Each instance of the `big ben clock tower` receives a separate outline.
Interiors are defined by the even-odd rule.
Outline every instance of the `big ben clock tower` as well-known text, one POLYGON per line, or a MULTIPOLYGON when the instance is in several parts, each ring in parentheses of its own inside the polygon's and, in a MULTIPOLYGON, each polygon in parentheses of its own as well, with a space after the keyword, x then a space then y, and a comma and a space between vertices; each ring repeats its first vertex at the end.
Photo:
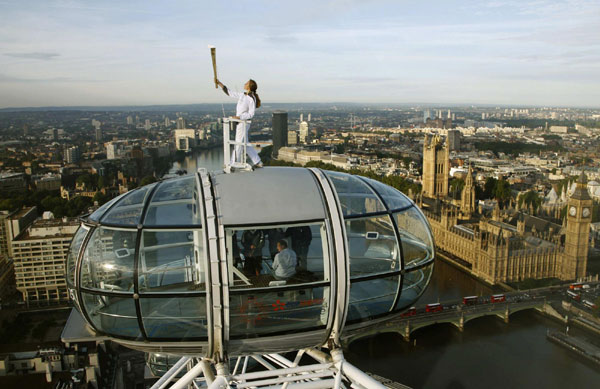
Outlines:
POLYGON ((565 243, 562 265, 562 270, 558 277, 564 280, 573 280, 585 276, 586 272, 589 244, 589 233, 591 220, 592 200, 588 192, 585 174, 582 172, 576 183, 576 187, 575 191, 568 201, 567 210, 567 221, 565 243))

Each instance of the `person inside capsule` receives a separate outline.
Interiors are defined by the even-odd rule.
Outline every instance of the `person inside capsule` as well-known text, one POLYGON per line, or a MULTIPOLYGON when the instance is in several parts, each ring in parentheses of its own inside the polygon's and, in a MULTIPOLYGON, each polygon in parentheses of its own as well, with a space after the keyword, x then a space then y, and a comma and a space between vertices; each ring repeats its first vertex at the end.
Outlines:
POLYGON ((259 276, 262 268, 262 250, 264 246, 264 235, 262 230, 247 230, 243 233, 242 238, 243 253, 245 258, 244 265, 244 272, 250 276, 254 275, 259 276))
POLYGON ((291 249, 286 246, 288 246, 286 241, 283 239, 277 242, 277 246, 278 254, 276 254, 272 267, 274 272, 273 273, 274 278, 279 281, 285 281, 293 277, 296 273, 296 268, 298 264, 296 253, 291 249))
POLYGON ((296 227, 289 227, 286 231, 285 236, 291 238, 291 245, 293 250, 297 256, 299 270, 305 271, 307 268, 307 258, 309 249, 312 239, 312 234, 311 230, 309 226, 298 226, 296 227))

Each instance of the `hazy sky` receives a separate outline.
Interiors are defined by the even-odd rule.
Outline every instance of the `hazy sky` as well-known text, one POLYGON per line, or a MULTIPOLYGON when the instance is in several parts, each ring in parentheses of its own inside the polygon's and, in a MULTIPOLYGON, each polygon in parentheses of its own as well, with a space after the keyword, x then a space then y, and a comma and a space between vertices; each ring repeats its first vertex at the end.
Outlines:
POLYGON ((398 102, 600 106, 600 0, 549 1, 541 0, 487 1, 453 0, 373 1, 361 0, 181 1, 102 1, 0 1, 0 107, 66 105, 181 104, 225 101, 226 97, 214 89, 208 43, 217 46, 218 77, 227 85, 239 90, 250 76, 258 82, 261 99, 266 102, 398 102))

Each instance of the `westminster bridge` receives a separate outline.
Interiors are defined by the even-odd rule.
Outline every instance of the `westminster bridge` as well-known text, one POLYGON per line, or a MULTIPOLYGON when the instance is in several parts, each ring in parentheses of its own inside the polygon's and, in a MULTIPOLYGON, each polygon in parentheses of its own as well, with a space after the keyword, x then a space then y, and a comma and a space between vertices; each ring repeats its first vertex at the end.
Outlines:
POLYGON ((342 336, 344 345, 348 345, 357 339, 383 333, 399 333, 405 340, 409 341, 412 332, 424 327, 442 323, 450 323, 463 332, 466 323, 481 317, 490 316, 495 316, 508 323, 511 314, 525 310, 535 310, 542 313, 553 316, 560 320, 565 321, 564 317, 554 308, 552 303, 559 303, 563 300, 568 287, 562 286, 555 286, 545 288, 516 292, 504 293, 505 302, 491 302, 491 296, 477 297, 477 301, 469 305, 463 304, 463 299, 440 303, 442 310, 437 312, 427 312, 427 305, 419 306, 412 312, 408 311, 391 319, 382 320, 380 324, 349 332, 342 336))

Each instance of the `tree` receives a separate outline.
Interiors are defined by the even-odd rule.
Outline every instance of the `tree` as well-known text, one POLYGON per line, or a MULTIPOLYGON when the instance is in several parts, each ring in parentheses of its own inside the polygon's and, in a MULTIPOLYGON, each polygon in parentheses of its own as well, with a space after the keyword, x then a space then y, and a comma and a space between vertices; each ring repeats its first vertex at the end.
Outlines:
POLYGON ((456 199, 460 198, 461 196, 462 191, 465 185, 465 181, 459 178, 452 178, 450 182, 450 192, 453 198, 456 199))
POLYGON ((99 177, 98 178, 98 189, 101 189, 107 186, 108 186, 108 181, 106 177, 102 176, 101 176, 99 177))
POLYGON ((144 186, 155 182, 158 180, 153 176, 147 176, 143 178, 140 183, 140 186, 144 186))
POLYGON ((494 189, 494 197, 500 204, 505 205, 512 197, 511 188, 510 190, 510 185, 507 181, 503 180, 499 180, 497 183, 496 187, 494 189))
POLYGON ((260 158, 264 165, 270 162, 272 158, 272 153, 273 147, 274 146, 270 145, 262 148, 259 154, 260 158))
POLYGON ((98 205, 102 205, 108 201, 109 200, 109 196, 103 193, 103 192, 97 191, 92 200, 95 202, 98 202, 98 205))
POLYGON ((483 195, 483 199, 490 199, 494 197, 494 194, 495 190, 498 180, 492 177, 488 177, 485 182, 484 186, 483 195))
POLYGON ((532 207, 534 213, 542 203, 543 201, 542 199, 537 192, 533 190, 530 190, 523 195, 519 196, 519 206, 526 205, 524 206, 528 208, 532 207))

